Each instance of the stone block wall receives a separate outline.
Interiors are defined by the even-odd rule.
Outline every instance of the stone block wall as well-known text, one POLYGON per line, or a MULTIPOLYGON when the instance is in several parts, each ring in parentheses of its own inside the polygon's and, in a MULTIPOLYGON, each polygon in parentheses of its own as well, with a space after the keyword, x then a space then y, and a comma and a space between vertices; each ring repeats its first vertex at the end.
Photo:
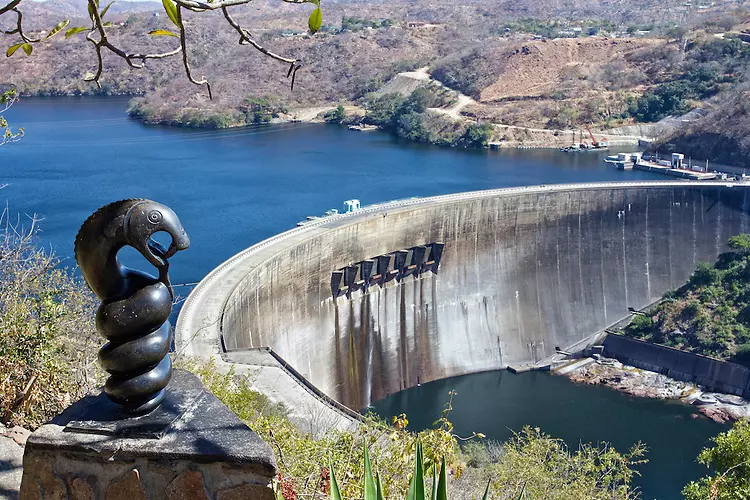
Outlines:
POLYGON ((160 408, 147 415, 123 418, 117 414, 102 412, 113 405, 103 394, 88 396, 75 403, 50 422, 37 429, 28 439, 23 457, 23 476, 20 491, 20 500, 274 500, 271 482, 276 473, 275 457, 270 447, 214 396, 205 390, 197 377, 181 370, 175 370, 167 397, 160 408), (168 427, 160 424, 169 421, 168 427))
POLYGON ((273 492, 269 484, 269 478, 250 467, 225 463, 198 464, 192 461, 178 460, 174 461, 144 459, 111 461, 105 456, 97 456, 93 454, 67 453, 63 451, 32 450, 24 455, 24 474, 20 492, 21 500, 227 500, 273 500, 273 492))

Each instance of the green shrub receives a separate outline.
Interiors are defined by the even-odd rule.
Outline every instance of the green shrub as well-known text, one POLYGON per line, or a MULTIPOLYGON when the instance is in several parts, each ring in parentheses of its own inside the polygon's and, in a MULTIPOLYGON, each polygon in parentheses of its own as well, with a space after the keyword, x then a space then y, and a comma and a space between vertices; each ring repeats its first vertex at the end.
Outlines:
MULTIPOLYGON (((562 442, 545 435, 537 429, 528 428, 504 445, 488 443, 480 461, 473 461, 460 451, 449 415, 453 408, 454 390, 449 393, 450 398, 434 428, 416 434, 406 430, 408 423, 405 415, 394 417, 391 425, 369 415, 358 429, 346 431, 331 429, 302 429, 295 426, 287 416, 286 409, 251 389, 247 377, 218 372, 214 363, 200 365, 188 362, 186 366, 198 375, 209 390, 245 421, 260 437, 268 442, 277 454, 278 475, 276 483, 278 499, 331 497, 353 499, 372 498, 373 490, 380 490, 384 498, 418 498, 417 493, 426 489, 425 481, 443 491, 438 485, 450 476, 456 481, 471 480, 474 499, 485 493, 486 498, 517 498, 526 489, 528 498, 538 498, 541 491, 560 491, 559 495, 547 496, 552 499, 584 498, 625 500, 632 491, 629 485, 644 449, 639 445, 623 456, 609 446, 581 445, 577 451, 570 453, 562 442), (492 486, 488 487, 488 478, 492 478, 492 486), (424 476, 433 478, 431 484, 424 476)), ((467 444, 469 450, 475 449, 478 457, 481 445, 467 444)), ((468 438, 483 439, 483 435, 475 433, 468 438)))
POLYGON ((279 98, 274 96, 267 96, 259 97, 247 96, 238 108, 245 116, 245 122, 248 124, 257 124, 268 123, 274 118, 278 118, 280 114, 289 112, 283 101, 279 98))
POLYGON ((339 124, 342 122, 345 116, 345 110, 343 106, 339 104, 335 109, 327 111, 324 115, 324 120, 326 123, 339 124))
POLYGON ((740 234, 730 238, 728 242, 730 249, 737 253, 744 255, 750 253, 750 234, 740 234))
POLYGON ((625 327, 624 332, 627 336, 640 339, 646 338, 651 335, 654 324, 652 318, 647 315, 641 315, 639 314, 634 316, 630 323, 625 327))
POLYGON ((405 100, 400 94, 392 93, 379 96, 369 99, 367 106, 367 111, 364 121, 369 124, 387 127, 392 125, 396 111, 405 100))
POLYGON ((697 458, 700 463, 711 469, 712 474, 691 483, 683 489, 683 494, 686 500, 745 500, 750 497, 750 422, 744 419, 735 423, 732 429, 713 438, 715 445, 711 448, 704 449, 697 458))
POLYGON ((711 285, 719 281, 719 273, 712 264, 704 263, 700 263, 692 275, 688 282, 689 286, 696 287, 711 285))
POLYGON ((489 124, 481 124, 473 123, 468 125, 464 134, 456 141, 459 146, 481 148, 487 147, 493 136, 495 130, 493 125, 489 124))
POLYGON ((733 362, 741 364, 746 366, 750 366, 750 342, 747 342, 738 346, 735 353, 731 359, 733 362))

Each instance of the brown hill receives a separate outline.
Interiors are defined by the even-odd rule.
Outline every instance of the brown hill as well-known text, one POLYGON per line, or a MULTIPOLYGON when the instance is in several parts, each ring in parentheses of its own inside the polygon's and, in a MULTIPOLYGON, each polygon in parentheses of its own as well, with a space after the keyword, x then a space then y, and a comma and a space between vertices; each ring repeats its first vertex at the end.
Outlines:
POLYGON ((633 62, 633 55, 643 49, 665 42, 661 40, 637 39, 628 39, 612 40, 594 37, 582 39, 560 39, 545 41, 534 41, 512 46, 495 54, 497 72, 494 76, 496 80, 480 91, 480 102, 488 102, 545 96, 557 91, 572 90, 580 80, 585 80, 600 73, 606 65, 618 64, 620 71, 632 72, 638 70, 638 64, 633 62))

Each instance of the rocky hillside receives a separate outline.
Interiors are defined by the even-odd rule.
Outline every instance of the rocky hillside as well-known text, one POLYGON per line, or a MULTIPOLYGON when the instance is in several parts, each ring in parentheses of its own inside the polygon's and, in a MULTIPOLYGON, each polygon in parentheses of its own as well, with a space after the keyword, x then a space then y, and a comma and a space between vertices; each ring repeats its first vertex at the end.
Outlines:
POLYGON ((742 234, 729 239, 730 252, 721 255, 716 263, 704 263, 699 265, 687 284, 678 291, 666 293, 662 303, 646 315, 638 315, 623 332, 631 337, 721 359, 730 360, 750 366, 750 266, 750 235, 742 234))
MULTIPOLYGON (((444 0, 332 0, 324 3, 324 23, 320 33, 310 35, 305 24, 311 5, 292 5, 270 0, 258 0, 249 8, 238 9, 237 17, 269 50, 304 61, 292 91, 286 65, 266 58, 248 46, 241 46, 219 12, 188 16, 189 57, 196 77, 205 76, 212 84, 214 99, 210 101, 206 89, 187 82, 180 60, 150 62, 145 70, 133 70, 117 58, 106 55, 102 93, 147 94, 135 103, 134 114, 150 121, 197 126, 223 127, 246 124, 249 115, 263 120, 293 110, 288 116, 306 116, 341 104, 366 106, 368 101, 391 91, 407 95, 419 82, 394 76, 426 67, 441 84, 468 96, 453 113, 440 117, 503 125, 508 142, 528 142, 522 135, 548 130, 558 139, 589 124, 602 129, 652 122, 713 102, 716 112, 738 124, 744 121, 745 106, 722 107, 721 102, 743 80, 748 53, 739 35, 748 14, 735 2, 717 2, 703 10, 672 0, 661 3, 648 0, 637 5, 626 0, 569 2, 527 0, 520 2, 481 0, 457 3, 444 0), (675 29, 675 21, 686 23, 675 29)), ((81 35, 36 46, 31 58, 21 52, 3 61, 0 88, 15 86, 27 95, 100 93, 82 78, 95 68, 95 54, 81 35)), ((148 37, 150 31, 168 26, 159 4, 154 2, 152 12, 115 12, 113 6, 111 38, 117 45, 140 51, 164 51, 177 46, 173 37, 148 37)), ((685 143, 700 144, 720 153, 743 151, 746 134, 732 133, 715 142, 718 131, 698 129, 684 140, 675 137, 671 147, 681 147, 685 143)), ((77 11, 83 0, 49 0, 54 3, 24 2, 32 28, 42 29, 64 12, 77 11)), ((73 25, 86 23, 78 18, 73 25)))
POLYGON ((678 151, 694 158, 706 158, 723 164, 737 166, 750 169, 750 90, 746 84, 721 97, 711 104, 712 109, 704 116, 687 124, 659 142, 659 148, 666 152, 678 151))

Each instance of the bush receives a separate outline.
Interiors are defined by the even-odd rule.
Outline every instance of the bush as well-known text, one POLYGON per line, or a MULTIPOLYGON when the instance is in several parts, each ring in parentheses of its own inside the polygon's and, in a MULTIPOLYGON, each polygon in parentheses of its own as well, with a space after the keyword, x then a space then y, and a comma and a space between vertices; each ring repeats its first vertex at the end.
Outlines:
POLYGON ((637 99, 631 100, 628 111, 630 115, 635 117, 638 121, 645 122, 656 122, 668 116, 681 115, 686 113, 693 108, 688 99, 696 99, 698 95, 693 87, 689 82, 681 81, 676 81, 663 84, 659 86, 653 91, 645 94, 637 99))
POLYGON ((245 115, 245 122, 249 124, 256 124, 269 123, 273 118, 277 118, 280 114, 289 112, 287 108, 280 98, 273 96, 255 97, 249 96, 244 99, 242 104, 239 106, 239 110, 245 115))
POLYGON ((392 93, 372 98, 368 101, 367 109, 367 113, 364 120, 366 123, 386 127, 391 125, 397 110, 404 103, 404 98, 399 94, 392 93))
POLYGON ((631 481, 636 473, 633 467, 644 463, 645 447, 639 443, 635 445, 625 454, 621 454, 606 444, 599 445, 581 444, 572 453, 561 440, 550 437, 537 428, 525 427, 522 431, 504 445, 504 452, 498 463, 490 467, 488 472, 492 480, 490 498, 496 499, 537 498, 547 498, 553 500, 581 499, 604 500, 632 498, 631 481))
POLYGON ((750 234, 740 234, 730 238, 728 242, 729 247, 735 252, 744 255, 750 253, 750 234))
MULTIPOLYGON (((491 492, 486 498, 517 498, 525 483, 528 498, 538 498, 545 489, 550 499, 586 498, 595 499, 630 499, 630 482, 645 450, 639 444, 623 456, 607 445, 582 445, 574 452, 569 452, 563 443, 544 434, 538 429, 525 428, 521 434, 505 444, 475 442, 466 444, 466 455, 461 453, 449 418, 455 392, 448 393, 450 398, 435 428, 414 434, 406 430, 408 422, 405 414, 393 418, 392 426, 369 414, 358 429, 346 431, 335 429, 301 430, 292 423, 283 406, 273 404, 263 395, 251 389, 247 377, 217 371, 213 363, 200 365, 187 361, 187 367, 199 376, 207 388, 252 428, 260 437, 269 442, 276 453, 282 498, 329 498, 328 490, 334 494, 334 476, 341 498, 365 498, 365 477, 369 477, 367 463, 372 462, 371 470, 379 470, 373 484, 381 483, 384 498, 404 498, 410 488, 419 443, 422 449, 420 464, 424 475, 435 477, 443 472, 457 482, 471 469, 472 490, 478 492, 473 498, 481 498, 491 476, 492 480, 491 492)), ((480 433, 469 438, 485 438, 480 433)))
MULTIPOLYGON (((60 266, 60 261, 50 252, 37 248, 34 229, 7 228, 0 236, 0 347, 0 419, 5 423, 17 424, 32 429, 48 420, 97 385, 96 354, 99 342, 94 323, 96 300, 88 288, 67 269, 60 266)), ((0 218, 0 223, 8 216, 7 211, 0 218)))
POLYGON ((743 419, 735 423, 732 429, 719 435, 713 439, 716 446, 702 450, 697 461, 710 468, 713 474, 705 477, 698 481, 691 482, 682 492, 686 500, 711 500, 715 499, 730 500, 744 500, 750 497, 750 422, 743 419))
POLYGON ((429 471, 445 457, 448 468, 459 477, 463 466, 458 459, 458 445, 449 428, 442 424, 437 428, 414 434, 405 430, 408 423, 404 414, 394 419, 394 427, 370 415, 356 431, 344 431, 336 429, 300 429, 287 417, 285 408, 273 404, 263 395, 253 390, 247 377, 237 376, 232 372, 220 374, 212 363, 201 365, 188 362, 187 367, 199 376, 208 389, 244 421, 277 452, 278 471, 287 489, 302 498, 320 498, 322 483, 326 480, 327 458, 329 458, 338 477, 342 498, 363 498, 362 479, 364 475, 364 448, 368 447, 379 470, 381 479, 389 498, 405 497, 418 437, 423 445, 426 465, 429 471))
POLYGON ((493 136, 495 128, 490 124, 480 124, 472 123, 467 127, 465 132, 462 137, 458 140, 458 144, 465 147, 469 147, 482 148, 487 147, 493 136))
POLYGON ((647 315, 641 315, 639 314, 634 316, 630 323, 625 327, 624 332, 627 336, 640 339, 650 336, 652 332, 654 324, 652 318, 647 315))
POLYGON ((738 346, 735 353, 731 359, 733 362, 747 366, 750 366, 750 342, 747 342, 738 346))
POLYGON ((696 287, 708 286, 718 282, 720 275, 719 273, 712 264, 704 263, 700 263, 688 281, 689 286, 696 287))
POLYGON ((326 123, 339 124, 342 122, 345 116, 345 110, 343 106, 339 105, 335 109, 327 111, 324 115, 324 120, 326 123))

